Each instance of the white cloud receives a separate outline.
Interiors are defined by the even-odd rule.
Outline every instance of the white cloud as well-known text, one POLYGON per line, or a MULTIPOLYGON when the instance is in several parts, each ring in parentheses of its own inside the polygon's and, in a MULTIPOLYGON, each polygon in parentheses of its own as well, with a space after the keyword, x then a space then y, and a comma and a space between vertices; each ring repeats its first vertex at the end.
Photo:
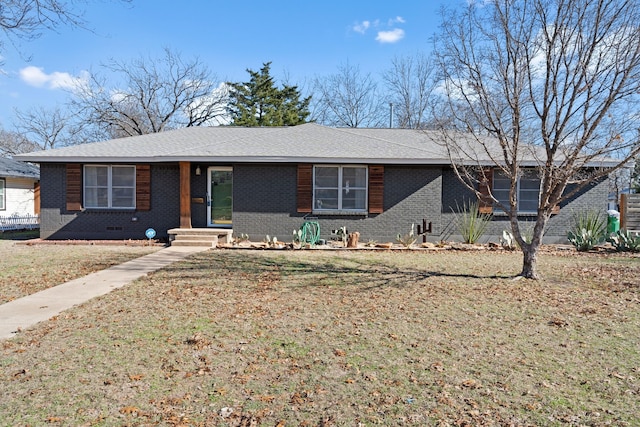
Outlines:
POLYGON ((21 80, 31 86, 38 87, 42 87, 46 83, 47 79, 46 75, 41 68, 33 66, 28 66, 28 67, 21 69, 19 73, 21 80))
POLYGON ((41 67, 29 66, 20 70, 19 75, 21 80, 30 86, 39 87, 45 87, 49 89, 75 89, 86 84, 89 78, 89 74, 85 71, 81 72, 79 76, 74 76, 68 73, 62 72, 54 72, 50 74, 45 73, 41 67))
POLYGON ((359 23, 357 23, 353 26, 353 30, 358 33, 363 34, 365 34, 366 30, 370 27, 371 23, 369 23, 371 22, 366 20, 359 23))
POLYGON ((389 31, 379 31, 375 40, 381 43, 395 43, 404 38, 405 32, 401 29, 397 28, 389 31))
POLYGON ((377 33, 375 40, 381 43, 395 43, 404 38, 406 32, 402 29, 397 27, 406 23, 405 19, 401 16, 397 16, 382 22, 380 19, 370 20, 365 20, 355 23, 351 28, 353 31, 363 35, 370 29, 374 29, 377 33))

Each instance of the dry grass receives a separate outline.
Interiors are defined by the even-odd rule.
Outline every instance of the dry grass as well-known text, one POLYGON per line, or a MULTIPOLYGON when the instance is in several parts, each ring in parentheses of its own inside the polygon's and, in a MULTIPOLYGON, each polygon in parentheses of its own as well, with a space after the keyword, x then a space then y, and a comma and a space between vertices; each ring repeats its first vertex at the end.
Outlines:
POLYGON ((97 271, 107 268, 152 252, 160 247, 126 246, 122 245, 112 246, 93 246, 89 245, 73 246, 38 245, 32 246, 17 243, 10 240, 0 240, 0 304, 13 300, 88 274, 97 271))
POLYGON ((10 425, 218 425, 223 426, 442 425, 637 425, 640 394, 640 258, 627 256, 546 254, 540 258, 544 281, 511 280, 520 267, 520 254, 491 252, 422 252, 210 251, 196 255, 105 296, 97 298, 4 343, 0 359, 0 418, 10 425))

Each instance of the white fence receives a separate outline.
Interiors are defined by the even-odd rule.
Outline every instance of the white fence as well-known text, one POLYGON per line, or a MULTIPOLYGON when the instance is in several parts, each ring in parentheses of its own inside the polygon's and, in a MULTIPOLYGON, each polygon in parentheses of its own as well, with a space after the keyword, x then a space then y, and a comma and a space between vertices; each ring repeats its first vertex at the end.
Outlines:
POLYGON ((19 230, 25 230, 39 229, 40 225, 40 219, 38 215, 25 215, 21 216, 15 215, 5 217, 0 217, 0 232, 19 230))

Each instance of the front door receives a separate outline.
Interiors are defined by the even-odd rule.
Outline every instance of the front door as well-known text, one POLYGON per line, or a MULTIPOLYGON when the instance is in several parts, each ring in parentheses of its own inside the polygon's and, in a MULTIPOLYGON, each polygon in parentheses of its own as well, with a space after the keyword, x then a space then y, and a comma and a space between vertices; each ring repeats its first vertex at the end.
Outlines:
POLYGON ((232 181, 232 167, 210 167, 208 170, 208 184, 207 199, 208 211, 207 216, 209 227, 226 227, 230 228, 232 225, 232 196, 233 192, 232 181))

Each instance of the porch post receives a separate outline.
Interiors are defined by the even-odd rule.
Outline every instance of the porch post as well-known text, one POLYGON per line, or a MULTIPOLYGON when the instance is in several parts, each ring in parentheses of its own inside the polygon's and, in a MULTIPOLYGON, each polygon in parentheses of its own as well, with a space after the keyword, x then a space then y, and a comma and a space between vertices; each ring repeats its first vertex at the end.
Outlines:
POLYGON ((179 162, 180 170, 180 228, 191 228, 191 206, 190 183, 190 162, 182 161, 179 162))

